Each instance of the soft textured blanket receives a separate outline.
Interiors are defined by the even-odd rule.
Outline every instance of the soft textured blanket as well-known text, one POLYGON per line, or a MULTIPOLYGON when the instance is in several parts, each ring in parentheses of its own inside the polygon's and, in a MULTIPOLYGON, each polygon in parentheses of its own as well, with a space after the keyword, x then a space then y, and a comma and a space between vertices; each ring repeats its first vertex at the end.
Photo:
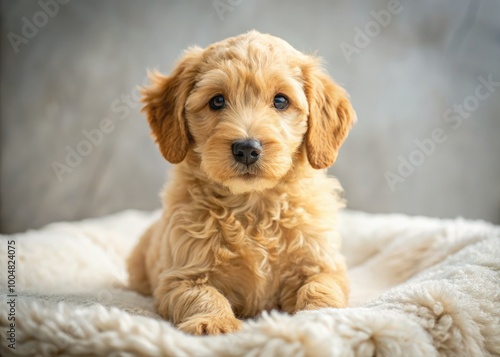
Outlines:
POLYGON ((299 313, 294 316, 274 312, 245 323, 241 332, 223 336, 195 337, 181 333, 155 313, 152 298, 142 296, 125 288, 127 277, 124 263, 128 253, 144 229, 159 214, 127 211, 109 217, 73 223, 55 223, 40 230, 4 237, 0 242, 0 275, 2 300, 0 304, 1 356, 63 355, 134 356, 436 356, 500 356, 500 228, 482 222, 461 220, 443 220, 397 215, 372 215, 347 211, 340 214, 343 249, 347 259, 352 286, 351 307, 344 309, 327 309, 299 313), (8 284, 8 262, 15 260, 15 279, 8 284))

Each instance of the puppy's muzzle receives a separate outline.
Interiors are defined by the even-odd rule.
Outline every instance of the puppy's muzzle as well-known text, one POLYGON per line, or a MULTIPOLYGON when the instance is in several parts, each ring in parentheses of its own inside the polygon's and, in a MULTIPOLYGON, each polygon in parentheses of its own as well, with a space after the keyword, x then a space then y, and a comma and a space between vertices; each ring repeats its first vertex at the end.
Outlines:
POLYGON ((235 159, 239 162, 248 165, 250 165, 258 161, 260 157, 262 151, 262 147, 261 143, 257 140, 253 139, 246 139, 242 140, 238 140, 232 143, 232 152, 235 159))

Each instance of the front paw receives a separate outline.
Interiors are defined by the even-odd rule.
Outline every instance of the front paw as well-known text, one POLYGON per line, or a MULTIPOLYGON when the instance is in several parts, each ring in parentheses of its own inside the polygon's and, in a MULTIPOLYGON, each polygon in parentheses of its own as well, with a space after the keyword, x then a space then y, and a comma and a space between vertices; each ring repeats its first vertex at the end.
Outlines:
POLYGON ((196 315, 188 318, 176 326, 183 331, 195 335, 215 335, 219 334, 237 332, 241 327, 241 321, 232 316, 233 317, 223 317, 212 315, 196 315))
POLYGON ((306 284, 299 289, 297 296, 295 311, 308 310, 313 310, 332 307, 339 308, 345 307, 347 304, 347 297, 344 290, 340 288, 340 286, 335 284, 325 285, 315 282, 311 282, 306 284))

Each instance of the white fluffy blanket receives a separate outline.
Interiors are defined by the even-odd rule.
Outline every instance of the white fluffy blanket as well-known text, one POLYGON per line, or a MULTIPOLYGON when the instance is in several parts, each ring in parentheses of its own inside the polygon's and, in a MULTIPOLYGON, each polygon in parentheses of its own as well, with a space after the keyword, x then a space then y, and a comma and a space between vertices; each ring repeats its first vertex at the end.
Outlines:
POLYGON ((351 307, 298 313, 294 316, 274 312, 245 323, 242 331, 231 335, 204 337, 194 337, 181 333, 155 313, 152 299, 124 289, 127 277, 123 262, 139 235, 157 214, 128 211, 108 217, 74 223, 55 223, 40 230, 4 237, 0 243, 0 272, 2 300, 0 304, 0 352, 2 356, 62 355, 135 356, 449 356, 500 356, 500 228, 479 221, 443 220, 397 215, 373 215, 344 211, 340 217, 344 248, 348 263, 352 286, 351 307), (15 240, 16 277, 15 282, 15 298, 7 297, 6 283, 7 279, 8 240, 15 240), (9 314, 15 317, 15 350, 8 346, 9 314), (7 303, 15 301, 14 309, 7 303))

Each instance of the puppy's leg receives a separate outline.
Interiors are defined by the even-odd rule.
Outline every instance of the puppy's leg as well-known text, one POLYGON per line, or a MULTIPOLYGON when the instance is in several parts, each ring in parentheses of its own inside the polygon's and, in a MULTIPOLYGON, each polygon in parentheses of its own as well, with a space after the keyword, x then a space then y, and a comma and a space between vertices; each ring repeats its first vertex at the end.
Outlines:
POLYGON ((297 293, 297 299, 295 309, 296 311, 305 310, 312 310, 327 307, 334 307, 341 308, 347 305, 348 286, 346 274, 343 272, 322 273, 309 277, 299 289, 297 293))
POLYGON ((174 277, 164 276, 154 293, 156 303, 159 314, 173 322, 179 329, 191 334, 200 335, 207 335, 233 332, 239 330, 241 326, 241 321, 236 318, 229 302, 217 289, 209 284, 206 277, 195 279, 179 279, 178 276, 174 277))
POLYGON ((301 310, 313 310, 328 307, 332 307, 341 308, 347 306, 348 294, 348 283, 345 271, 338 271, 322 272, 310 276, 304 279, 300 282, 295 281, 291 281, 283 288, 281 305, 283 310, 290 313, 294 313, 301 310))
POLYGON ((149 247, 154 228, 154 224, 144 233, 135 247, 127 260, 127 268, 129 275, 129 287, 138 292, 145 295, 151 295, 152 292, 147 274, 146 263, 146 252, 149 247))

